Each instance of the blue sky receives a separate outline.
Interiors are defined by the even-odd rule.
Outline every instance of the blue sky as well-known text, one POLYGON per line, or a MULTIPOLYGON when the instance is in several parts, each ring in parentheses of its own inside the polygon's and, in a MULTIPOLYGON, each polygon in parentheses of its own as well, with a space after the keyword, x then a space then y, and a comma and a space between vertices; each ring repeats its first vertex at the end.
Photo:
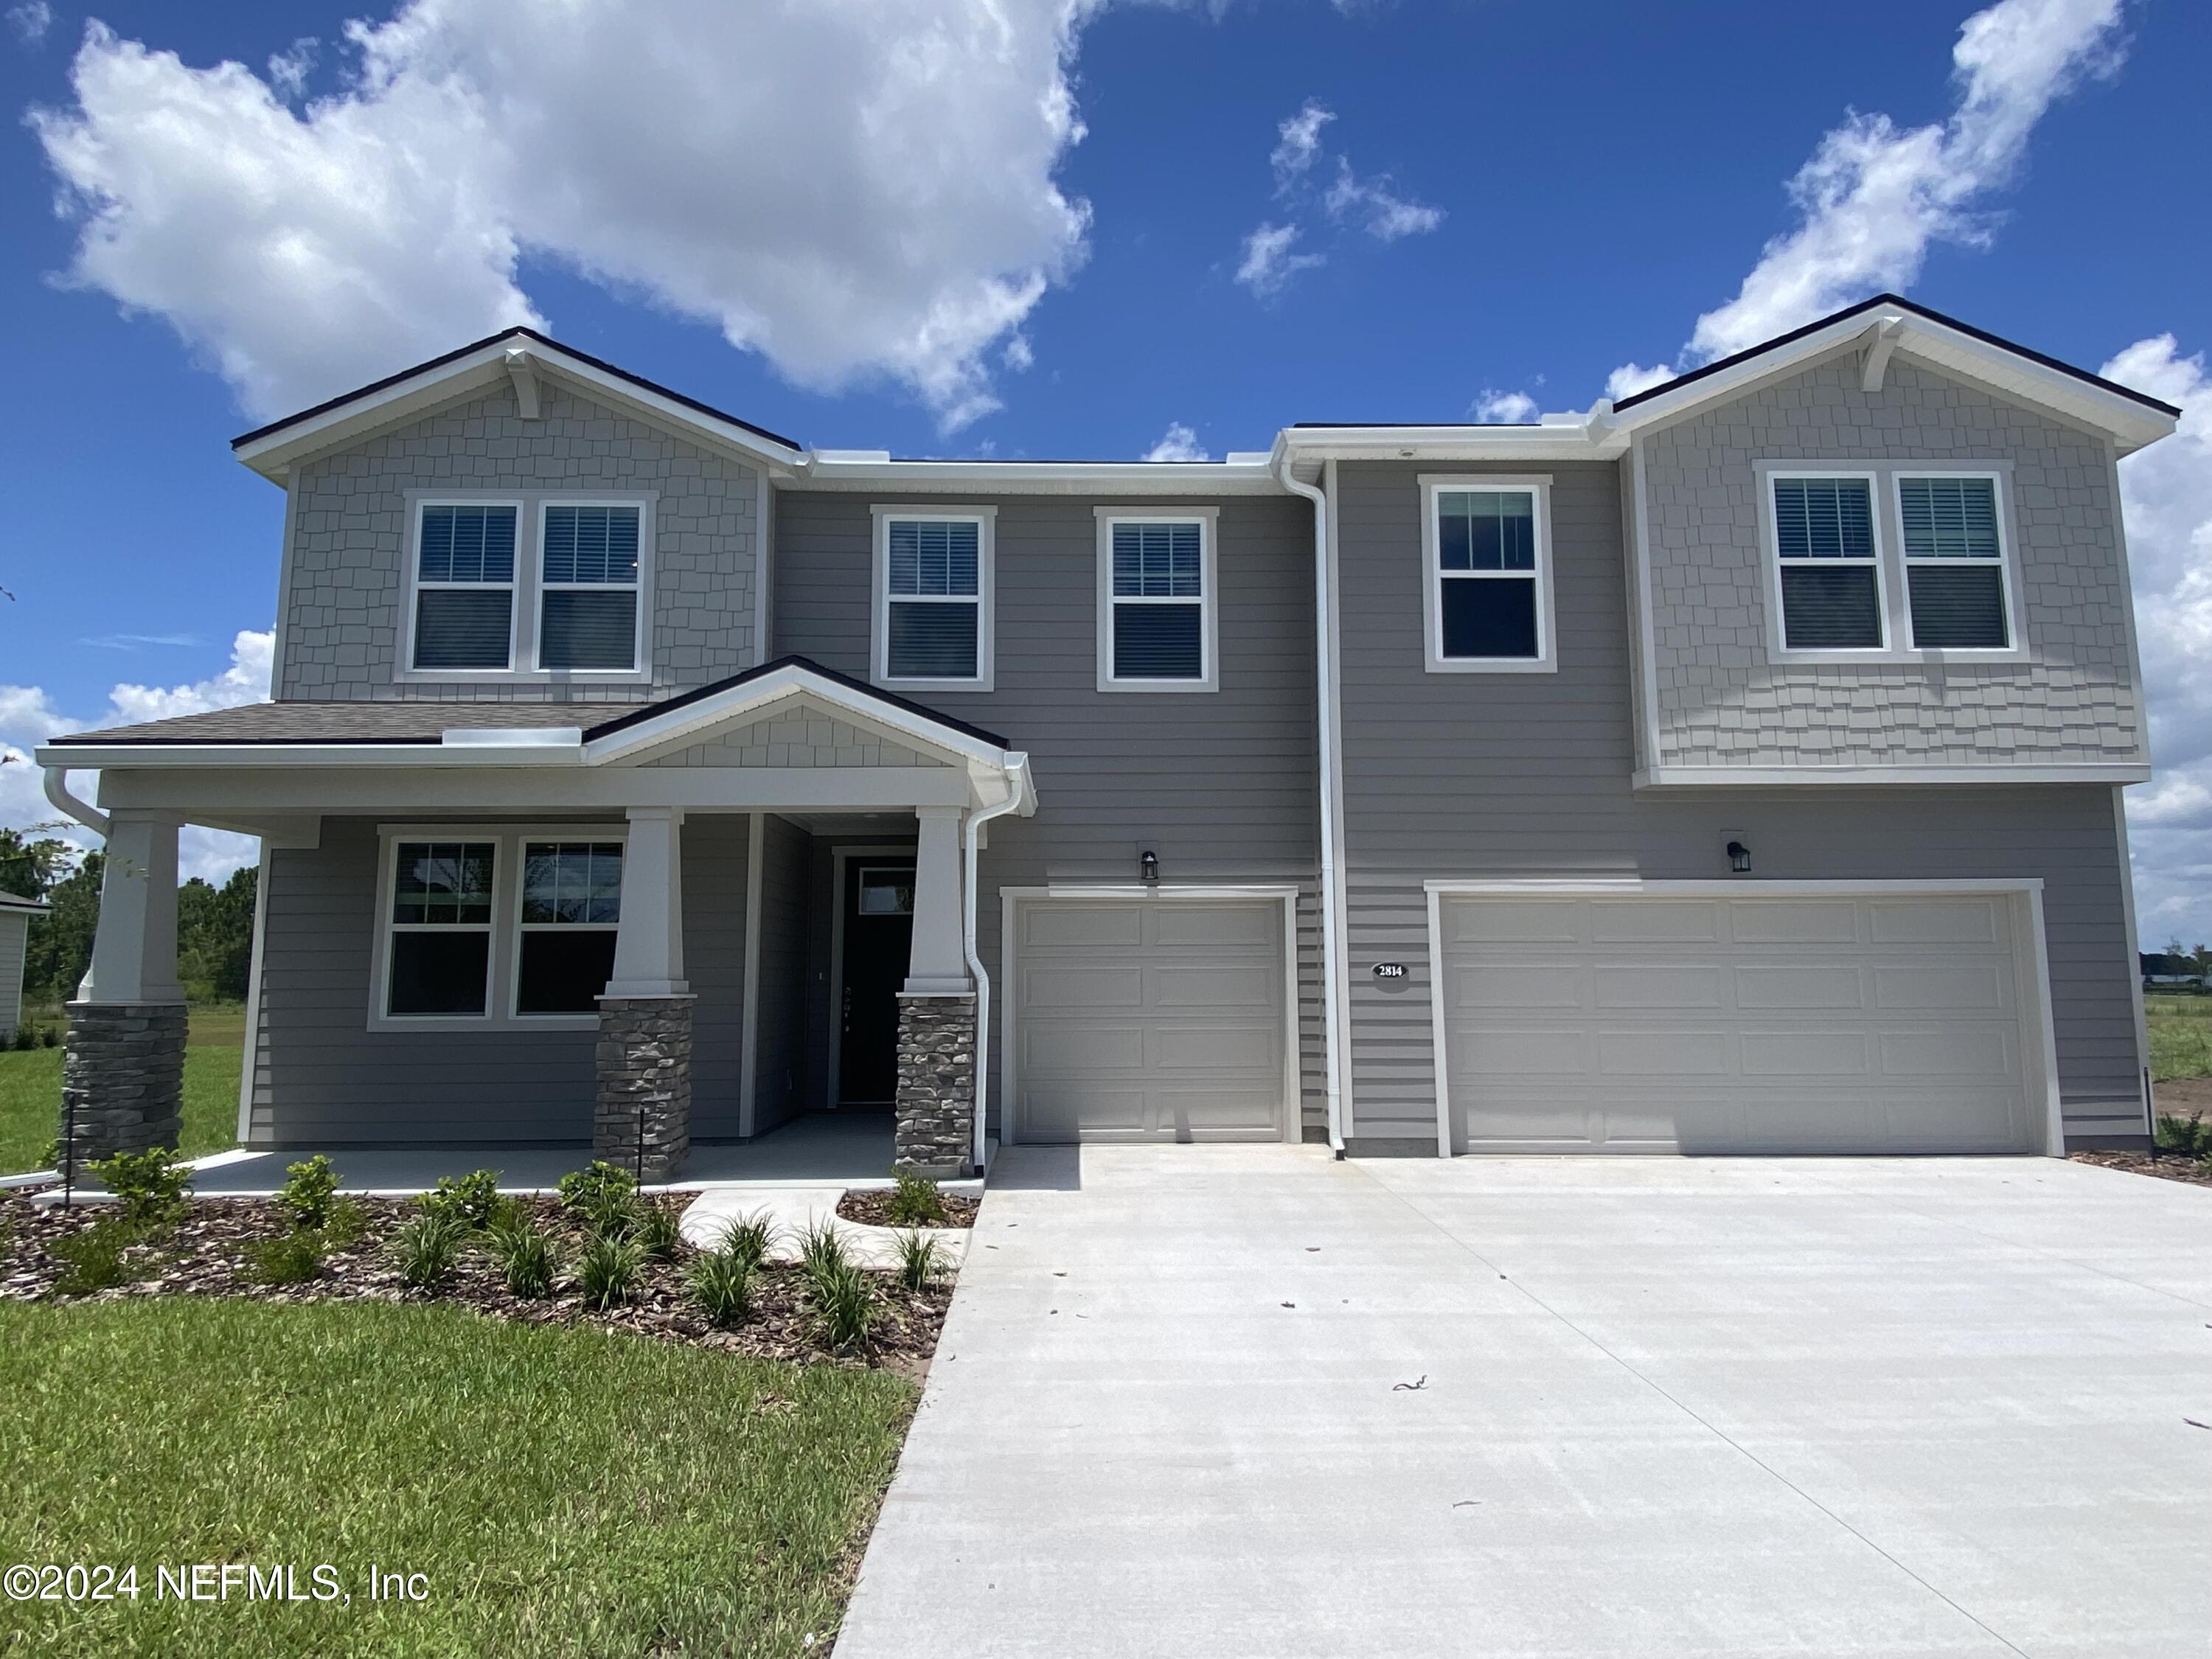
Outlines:
MULTIPOLYGON (((28 3, 0 32, 0 102, 51 113, 0 145, 1 289, 15 394, 0 406, 11 530, 0 555, 0 738, 21 746, 48 723, 251 696, 234 640, 270 623, 281 496, 228 459, 227 440, 260 419, 492 328, 525 303, 562 339, 811 444, 934 453, 1126 458, 1184 427, 1186 449, 1261 448, 1291 420, 1466 419, 1476 409, 1586 407, 1622 365, 1695 362, 1684 344, 1762 265, 1764 246, 1823 218, 1789 183, 1858 113, 1891 118, 1891 138, 1954 118, 1971 96, 1953 54, 1972 5, 1864 0, 1843 29, 1820 8, 1765 4, 1105 3, 1012 0, 1015 39, 978 34, 972 0, 900 0, 900 27, 927 25, 943 62, 919 87, 797 12, 729 30, 740 9, 588 0, 639 67, 595 110, 558 95, 571 64, 512 1, 440 0, 367 13, 385 81, 363 89, 346 6, 28 3), (426 277, 411 249, 459 222, 512 223, 515 258, 461 250, 426 277), (501 132, 531 131, 529 179, 453 126, 456 83, 501 132), (55 214, 64 176, 106 192, 105 251, 81 264, 88 198, 55 214), (1285 253, 1322 262, 1253 273, 1249 238, 1295 224, 1285 253), (1310 106, 1327 111, 1301 168, 1282 128, 1310 106), (503 88, 485 52, 492 33, 534 72, 503 88), (289 215, 318 253, 289 270, 289 215), (919 321, 948 297, 951 347, 919 321), (347 309, 356 264, 378 300, 347 309), (114 702, 118 684, 176 693, 114 702)), ((1866 206, 1867 223, 1902 238, 1883 271, 1925 303, 2092 369, 2169 333, 2174 346, 2130 358, 2162 396, 2196 398, 2212 328, 2205 184, 2178 159, 2201 155, 2212 9, 2177 0, 2121 4, 2118 27, 2091 27, 2115 0, 2004 0, 1995 85, 2068 30, 2089 43, 2055 91, 1990 118, 2009 152, 1929 210, 1972 159, 1959 142, 1921 178, 1917 226, 1866 206)), ((2212 676, 2195 684, 2212 620, 2196 535, 2212 514, 2204 439, 2162 465, 2136 540, 2139 591, 2194 628, 2146 643, 2171 775, 2137 796, 2148 908, 2211 936, 2212 676)), ((1808 246, 1819 293, 1848 301, 1884 285, 1870 264, 1808 246)), ((38 811, 18 768, 0 768, 0 820, 38 811)), ((1734 323, 1802 322, 1785 296, 1734 323)))

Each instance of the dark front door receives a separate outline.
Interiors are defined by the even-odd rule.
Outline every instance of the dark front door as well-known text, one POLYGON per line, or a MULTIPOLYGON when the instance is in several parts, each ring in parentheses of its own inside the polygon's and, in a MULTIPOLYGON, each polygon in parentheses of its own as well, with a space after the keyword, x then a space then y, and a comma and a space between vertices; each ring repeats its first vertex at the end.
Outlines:
POLYGON ((912 864, 854 858, 848 865, 843 895, 839 1098, 840 1104, 888 1104, 896 1097, 896 993, 907 977, 911 938, 915 868, 912 864))

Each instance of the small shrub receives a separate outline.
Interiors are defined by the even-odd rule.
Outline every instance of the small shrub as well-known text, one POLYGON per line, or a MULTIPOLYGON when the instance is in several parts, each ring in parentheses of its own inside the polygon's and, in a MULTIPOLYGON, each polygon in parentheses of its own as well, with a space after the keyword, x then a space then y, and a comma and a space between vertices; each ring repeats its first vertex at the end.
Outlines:
POLYGON ((58 1170, 60 1164, 60 1142, 58 1137, 48 1140, 42 1147, 37 1157, 35 1168, 41 1170, 58 1170))
POLYGON ((576 1276, 586 1305, 602 1311, 630 1299, 635 1293, 646 1264, 644 1251, 631 1239, 601 1232, 588 1238, 578 1257, 576 1276))
POLYGON ((357 1200, 350 1197, 341 1196, 331 1200, 321 1231, 324 1242, 330 1249, 343 1249, 357 1243, 367 1234, 368 1224, 367 1212, 357 1200))
POLYGON ((629 1172, 604 1160, 594 1160, 587 1168, 562 1176, 556 1189, 563 1212, 574 1217, 588 1231, 600 1235, 618 1234, 628 1223, 629 1202, 637 1184, 629 1172))
POLYGON ((744 1261, 749 1270, 757 1270, 764 1262, 774 1237, 773 1225, 765 1212, 757 1212, 732 1222, 720 1241, 718 1250, 744 1261))
POLYGON ((449 1278, 468 1231, 456 1216, 427 1212, 413 1217, 392 1235, 392 1254, 408 1287, 434 1292, 449 1278))
POLYGON ((182 1214, 192 1180, 192 1170, 177 1162, 173 1152, 155 1147, 141 1153, 118 1153, 86 1166, 119 1201, 123 1220, 136 1229, 170 1223, 182 1214))
POLYGON ((497 1195, 491 1207, 489 1218, 484 1224, 484 1231, 490 1232, 512 1229, 533 1223, 534 1216, 529 1203, 520 1196, 509 1193, 497 1195))
POLYGON ((692 1294, 710 1322, 719 1326, 736 1325, 750 1310, 752 1279, 757 1263, 726 1248, 701 1253, 690 1266, 689 1276, 692 1294))
POLYGON ((132 1265, 125 1260, 125 1250, 143 1239, 142 1231, 120 1217, 108 1217, 54 1244, 53 1252, 67 1264, 54 1286, 56 1295, 79 1296, 124 1284, 139 1276, 132 1265))
POLYGON ((634 1201, 628 1236, 635 1241, 650 1261, 674 1261, 682 1242, 680 1213, 662 1202, 641 1197, 634 1201))
POLYGON ((2161 1114, 2156 1118, 2154 1140, 2160 1149, 2201 1156, 2212 1156, 2212 1123, 2208 1123, 2201 1112, 2185 1116, 2175 1114, 2161 1114))
POLYGON ((833 1220, 824 1218, 799 1234, 799 1256, 801 1267, 810 1274, 834 1271, 849 1265, 844 1243, 833 1220))
POLYGON ((845 1351, 865 1345, 874 1316, 874 1298, 866 1272, 842 1258, 842 1254, 836 1261, 807 1267, 811 1300, 818 1328, 830 1347, 845 1351))
POLYGON ((470 1231, 482 1231, 490 1224, 499 1206, 500 1196, 497 1188, 498 1171, 482 1168, 460 1177, 441 1176, 434 1190, 421 1195, 416 1201, 426 1214, 453 1218, 470 1231))
POLYGON ((939 1240, 919 1230, 908 1230, 898 1234, 899 1279, 908 1291, 921 1291, 937 1274, 940 1266, 939 1240))
POLYGON ((942 1196, 935 1182, 911 1173, 899 1173, 888 1204, 889 1214, 893 1225, 909 1227, 941 1224, 947 1218, 942 1196))
POLYGON ((501 1265, 506 1285, 511 1294, 527 1299, 541 1299, 550 1296, 561 1266, 557 1242, 550 1231, 526 1218, 493 1228, 489 1234, 490 1249, 501 1265))
POLYGON ((339 1176, 326 1155, 319 1154, 286 1167, 287 1180, 276 1196, 280 1205, 289 1212, 295 1230, 315 1230, 326 1224, 339 1176))
POLYGON ((304 1283, 319 1276, 322 1256, 322 1240, 314 1231, 297 1229, 285 1236, 257 1242, 249 1248, 249 1274, 258 1282, 271 1285, 304 1283))

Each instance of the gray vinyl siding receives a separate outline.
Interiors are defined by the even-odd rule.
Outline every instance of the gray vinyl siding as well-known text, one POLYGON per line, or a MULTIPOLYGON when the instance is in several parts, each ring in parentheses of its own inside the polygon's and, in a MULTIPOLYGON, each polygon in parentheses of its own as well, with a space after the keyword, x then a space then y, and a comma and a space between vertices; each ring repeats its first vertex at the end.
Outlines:
MULTIPOLYGON (((1041 805, 1035 817, 994 820, 979 861, 979 951, 996 984, 1000 976, 1000 888, 1059 884, 1133 884, 1143 851, 1158 854, 1164 883, 1297 884, 1301 889, 1301 1053, 1307 1063, 1306 1121, 1322 1123, 1318 918, 1311 897, 1317 874, 1311 508, 1302 500, 1249 498, 1218 502, 1219 690, 1187 693, 1100 692, 1097 685, 1097 523, 1093 497, 959 496, 947 503, 995 506, 995 670, 991 692, 926 691, 915 700, 1000 734, 1030 757, 1041 805)), ((860 678, 869 677, 872 524, 867 495, 787 491, 777 500, 773 653, 799 653, 860 678)), ((989 1042, 991 1127, 999 1129, 999 1029, 989 1042)), ((817 1040, 826 1040, 826 1003, 817 1017, 817 1040)), ((1132 510, 1174 511, 1148 500, 1132 510)))
MULTIPOLYGON (((282 594, 276 696, 323 701, 392 700, 637 702, 711 682, 753 666, 757 471, 658 427, 592 402, 546 376, 540 421, 521 420, 512 392, 503 388, 451 404, 408 425, 302 463, 295 470, 288 516, 287 593, 282 594), (409 491, 654 491, 649 684, 519 684, 491 678, 403 684, 395 679, 409 600, 409 491)), ((535 555, 535 545, 517 545, 518 566, 535 555)))
MULTIPOLYGON (((368 1029, 379 847, 375 819, 327 817, 316 849, 270 849, 248 1140, 280 1146, 509 1142, 586 1145, 591 1140, 596 1036, 590 1030, 376 1031, 368 1029)), ((737 815, 696 815, 684 826, 687 969, 695 994, 694 1135, 735 1135, 742 994, 745 818, 737 815)))
POLYGON ((29 916, 25 913, 0 911, 0 1037, 11 1036, 20 1023, 21 988, 29 916))
POLYGON ((1863 391, 1856 349, 1658 429, 1644 441, 1658 749, 1654 763, 1669 767, 1917 764, 1947 766, 2140 762, 2145 738, 2110 448, 2106 441, 1897 356, 1879 392, 1863 391), (1990 664, 1954 655, 1943 663, 1774 664, 1769 649, 1771 555, 1762 532, 1756 462, 1923 461, 2008 464, 2021 579, 2013 618, 2032 659, 1990 664))
POLYGON ((809 926, 811 914, 811 839, 805 831, 782 817, 769 814, 764 818, 759 937, 755 1133, 764 1133, 798 1114, 804 1103, 810 1068, 805 1038, 809 926))
POLYGON ((1732 833, 1753 848, 1755 879, 2042 878, 2062 1095, 2069 1134, 2140 1132, 2139 1082, 2122 883, 2110 787, 2098 785, 1635 791, 1626 592, 1622 575, 1619 466, 1611 463, 1550 463, 1559 672, 1553 674, 1431 674, 1423 670, 1419 465, 1346 465, 1338 471, 1352 1135, 1434 1141, 1436 1114, 1425 882, 1431 878, 1623 877, 1709 880, 1726 875, 1724 842, 1732 833), (1370 971, 1381 960, 1407 963, 1407 978, 1385 986, 1370 971))

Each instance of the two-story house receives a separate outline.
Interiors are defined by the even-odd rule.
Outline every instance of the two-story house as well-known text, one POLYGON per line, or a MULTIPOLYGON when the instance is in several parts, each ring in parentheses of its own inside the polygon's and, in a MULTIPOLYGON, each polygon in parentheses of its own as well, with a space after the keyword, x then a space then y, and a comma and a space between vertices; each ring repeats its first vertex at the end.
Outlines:
POLYGON ((2160 403, 1886 295, 1631 398, 1528 425, 1292 425, 1264 453, 1198 464, 952 462, 809 448, 518 329, 242 436, 236 454, 287 493, 272 702, 57 739, 40 751, 55 801, 106 834, 112 854, 93 969, 73 1010, 70 1074, 84 1152, 171 1133, 184 1029, 173 964, 176 831, 185 822, 252 832, 264 847, 240 1133, 253 1146, 587 1143, 666 1173, 693 1139, 747 1140, 807 1112, 895 1108, 902 1162, 964 1170, 998 1141, 1316 1139, 1349 1152, 2056 1152, 2143 1135, 2148 1102, 2121 787, 2149 775, 2116 464, 2176 422, 2160 403), (97 810, 70 793, 68 769, 99 769, 97 810))

